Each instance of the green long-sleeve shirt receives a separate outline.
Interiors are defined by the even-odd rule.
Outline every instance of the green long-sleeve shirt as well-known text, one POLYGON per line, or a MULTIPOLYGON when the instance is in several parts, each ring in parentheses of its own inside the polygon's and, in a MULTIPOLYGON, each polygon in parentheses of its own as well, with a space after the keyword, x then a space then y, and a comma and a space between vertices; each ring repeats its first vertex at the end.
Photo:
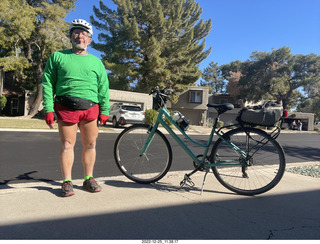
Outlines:
POLYGON ((99 104, 101 114, 109 115, 109 84, 105 68, 100 59, 91 54, 85 55, 78 55, 69 50, 55 52, 51 55, 46 65, 42 81, 43 87, 43 104, 45 113, 52 112, 54 111, 54 96, 62 96, 67 95, 87 99, 99 104))

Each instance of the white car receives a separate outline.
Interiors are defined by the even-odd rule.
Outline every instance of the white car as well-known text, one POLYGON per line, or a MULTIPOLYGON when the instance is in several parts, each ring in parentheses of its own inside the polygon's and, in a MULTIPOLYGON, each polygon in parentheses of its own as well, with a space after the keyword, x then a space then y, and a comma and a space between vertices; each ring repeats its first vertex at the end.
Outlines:
POLYGON ((116 103, 111 106, 109 113, 109 117, 108 121, 112 123, 113 127, 119 127, 120 125, 133 124, 145 123, 145 114, 142 110, 140 106, 134 105, 127 105, 120 103, 116 103))

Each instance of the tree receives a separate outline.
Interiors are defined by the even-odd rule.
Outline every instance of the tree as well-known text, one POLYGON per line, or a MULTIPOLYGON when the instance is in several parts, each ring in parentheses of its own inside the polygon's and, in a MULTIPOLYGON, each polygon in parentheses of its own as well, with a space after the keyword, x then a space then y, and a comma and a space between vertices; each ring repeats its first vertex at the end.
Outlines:
POLYGON ((221 75, 223 78, 223 79, 228 81, 226 85, 226 92, 230 94, 230 96, 234 98, 235 102, 236 101, 240 98, 240 89, 238 85, 240 79, 242 75, 241 72, 241 68, 242 62, 238 60, 236 61, 234 61, 229 64, 227 64, 220 66, 221 75))
POLYGON ((94 7, 94 11, 97 21, 92 15, 90 20, 95 27, 102 31, 97 38, 101 43, 92 42, 92 47, 104 53, 102 57, 107 69, 111 72, 110 77, 110 87, 117 87, 125 90, 132 89, 142 92, 148 92, 155 86, 172 88, 176 91, 183 91, 196 82, 200 77, 199 64, 210 54, 211 48, 205 52, 205 40, 202 41, 208 34, 211 28, 211 19, 204 23, 200 18, 202 10, 194 0, 112 0, 117 6, 117 10, 111 10, 100 1, 100 9, 94 7))
POLYGON ((301 100, 297 107, 297 111, 302 112, 310 113, 314 113, 315 117, 314 118, 315 121, 319 121, 320 119, 320 97, 318 96, 312 99, 308 98, 305 98, 301 100))
POLYGON ((297 107, 297 111, 302 112, 314 113, 315 115, 315 121, 319 121, 320 119, 320 82, 313 84, 308 84, 304 87, 303 91, 303 95, 301 96, 297 107))
POLYGON ((200 86, 208 86, 209 88, 209 92, 212 93, 222 93, 226 92, 226 90, 225 85, 226 87, 225 81, 222 76, 222 73, 218 65, 218 63, 212 62, 211 62, 207 68, 205 68, 202 74, 202 79, 204 79, 200 81, 200 86))
POLYGON ((306 92, 314 91, 315 87, 319 87, 320 77, 320 57, 314 54, 306 55, 292 55, 291 50, 287 47, 282 47, 269 53, 265 52, 253 52, 249 60, 241 63, 230 63, 234 65, 225 65, 223 73, 226 76, 232 72, 241 72, 238 84, 240 93, 238 98, 240 98, 256 102, 260 100, 267 99, 282 101, 284 108, 289 108, 296 107, 299 97, 303 96, 299 90, 304 88, 306 92))
POLYGON ((38 108, 42 100, 42 76, 45 63, 51 53, 57 50, 66 48, 70 46, 69 39, 67 35, 68 25, 64 20, 66 14, 73 9, 75 0, 1 0, 0 5, 0 66, 5 71, 14 71, 17 84, 26 89, 31 89, 36 91, 36 96, 29 112, 30 117, 34 115, 38 112, 38 108))

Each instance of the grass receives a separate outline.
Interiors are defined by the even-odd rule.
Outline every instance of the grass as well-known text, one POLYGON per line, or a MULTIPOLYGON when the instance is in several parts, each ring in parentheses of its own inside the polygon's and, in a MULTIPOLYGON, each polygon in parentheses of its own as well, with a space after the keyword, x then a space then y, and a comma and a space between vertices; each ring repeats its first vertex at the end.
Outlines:
POLYGON ((23 117, 17 117, 13 118, 7 117, 0 117, 0 128, 4 128, 21 129, 49 129, 44 120, 39 119, 35 119, 23 117))
MULTIPOLYGON (((11 129, 38 129, 40 130, 49 129, 48 125, 47 125, 43 119, 30 118, 26 117, 0 117, 0 128, 11 129)), ((100 130, 108 131, 110 128, 104 126, 100 126, 99 129, 100 130)), ((54 129, 58 129, 58 125, 56 122, 54 125, 54 129)))

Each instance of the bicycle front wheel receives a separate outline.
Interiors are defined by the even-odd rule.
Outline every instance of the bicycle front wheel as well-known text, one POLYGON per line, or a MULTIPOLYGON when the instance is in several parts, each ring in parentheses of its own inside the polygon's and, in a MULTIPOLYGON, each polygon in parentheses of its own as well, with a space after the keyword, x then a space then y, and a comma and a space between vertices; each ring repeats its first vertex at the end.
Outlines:
POLYGON ((166 137, 158 130, 156 130, 151 142, 145 153, 140 157, 141 151, 150 135, 150 131, 149 130, 150 126, 141 124, 137 124, 127 128, 119 134, 114 146, 114 157, 117 165, 121 172, 128 178, 138 183, 152 183, 158 181, 166 175, 170 168, 172 161, 172 152, 171 147, 166 137))
POLYGON ((246 195, 256 195, 268 191, 278 184, 284 174, 285 168, 285 158, 283 150, 277 141, 273 139, 270 135, 263 131, 255 128, 246 128, 247 134, 240 128, 229 131, 229 132, 224 135, 225 141, 220 138, 216 142, 213 147, 211 155, 211 162, 220 164, 220 166, 212 167, 213 172, 220 183, 228 189, 239 194, 246 195), (246 159, 239 155, 228 143, 229 141, 242 150, 247 155, 246 159))

